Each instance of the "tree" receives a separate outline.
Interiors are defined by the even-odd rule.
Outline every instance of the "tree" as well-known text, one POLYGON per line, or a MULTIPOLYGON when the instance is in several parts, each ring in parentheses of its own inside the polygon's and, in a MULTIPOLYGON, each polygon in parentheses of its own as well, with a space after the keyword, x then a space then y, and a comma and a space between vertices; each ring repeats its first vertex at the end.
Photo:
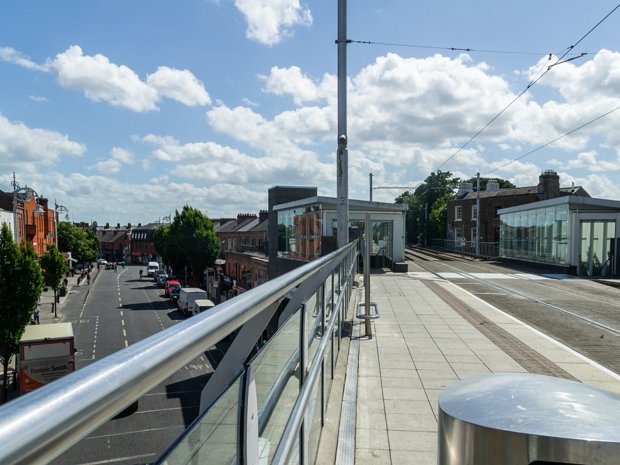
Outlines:
POLYGON ((198 210, 186 204, 180 213, 177 209, 172 224, 160 227, 155 234, 155 246, 157 251, 174 270, 180 270, 189 265, 196 279, 201 279, 207 266, 213 266, 220 251, 220 243, 214 231, 212 221, 198 210))
POLYGON ((407 215, 407 241, 427 244, 430 239, 444 239, 447 219, 447 201, 455 196, 455 191, 460 181, 449 172, 436 171, 430 174, 412 193, 408 191, 395 199, 395 203, 406 203, 409 208, 407 215))
POLYGON ((58 225, 58 238, 59 250, 66 252, 71 252, 73 258, 81 262, 91 262, 95 260, 99 254, 99 240, 95 235, 93 231, 89 229, 83 229, 69 222, 60 222, 58 225))
POLYGON ((51 287, 54 291, 54 301, 53 306, 54 316, 57 317, 57 291, 60 286, 64 274, 68 269, 63 256, 54 245, 49 245, 46 252, 40 257, 40 265, 43 271, 44 283, 47 286, 51 287))
POLYGON ((3 402, 7 401, 8 371, 8 365, 11 359, 18 351, 20 341, 26 327, 29 323, 39 300, 43 283, 41 270, 36 260, 36 254, 31 244, 25 241, 18 247, 13 241, 11 233, 7 225, 3 224, 0 230, 0 294, 2 298, 0 302, 0 360, 2 364, 4 385, 3 394, 3 402))

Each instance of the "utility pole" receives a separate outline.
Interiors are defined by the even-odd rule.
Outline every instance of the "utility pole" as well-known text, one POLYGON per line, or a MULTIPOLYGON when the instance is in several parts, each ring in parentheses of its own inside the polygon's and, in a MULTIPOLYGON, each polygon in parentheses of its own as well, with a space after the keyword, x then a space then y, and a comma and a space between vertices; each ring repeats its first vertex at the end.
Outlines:
POLYGON ((371 172, 369 175, 369 199, 371 203, 373 199, 373 192, 372 194, 373 186, 373 180, 372 182, 373 175, 371 172))
POLYGON ((476 257, 480 257, 480 174, 478 171, 477 176, 477 184, 476 207, 476 236, 475 251, 476 257))
POLYGON ((345 246, 348 242, 348 212, 349 208, 348 189, 348 156, 347 123, 346 119, 347 115, 347 88, 346 84, 347 72, 346 48, 348 43, 346 29, 346 0, 339 0, 338 5, 338 37, 337 41, 338 49, 338 138, 337 161, 337 247, 340 248, 345 246))

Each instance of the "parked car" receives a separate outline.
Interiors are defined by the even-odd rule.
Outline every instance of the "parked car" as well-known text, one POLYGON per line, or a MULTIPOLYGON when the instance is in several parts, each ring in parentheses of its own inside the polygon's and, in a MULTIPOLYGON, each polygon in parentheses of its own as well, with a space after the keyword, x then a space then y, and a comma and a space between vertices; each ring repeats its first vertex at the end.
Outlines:
POLYGON ((160 287, 165 287, 166 284, 168 280, 169 276, 167 273, 161 273, 157 275, 157 282, 160 287))
POLYGON ((158 283, 159 281, 159 276, 163 274, 167 274, 166 271, 159 269, 161 270, 158 270, 154 271, 153 275, 152 275, 154 282, 158 283))
POLYGON ((153 276, 156 271, 160 269, 159 264, 158 262, 148 262, 147 269, 147 276, 153 276))
POLYGON ((166 292, 167 296, 171 299, 172 302, 176 302, 178 300, 181 288, 182 288, 181 284, 179 281, 169 280, 166 288, 166 292))

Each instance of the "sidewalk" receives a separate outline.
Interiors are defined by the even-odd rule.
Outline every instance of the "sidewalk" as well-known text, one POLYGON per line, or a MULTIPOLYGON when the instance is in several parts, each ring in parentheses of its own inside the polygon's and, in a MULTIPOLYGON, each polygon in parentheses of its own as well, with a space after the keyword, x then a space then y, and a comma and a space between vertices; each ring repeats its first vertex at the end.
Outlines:
POLYGON ((363 322, 355 321, 351 350, 358 350, 355 444, 355 464, 407 465, 433 465, 437 464, 437 424, 439 395, 451 383, 479 374, 494 372, 532 372, 581 381, 596 387, 620 393, 620 377, 577 354, 568 348, 495 308, 455 285, 443 280, 423 281, 404 274, 372 274, 371 281, 372 302, 377 302, 381 317, 373 322, 373 339, 365 338, 363 322))
MULTIPOLYGON (((61 321, 63 316, 61 310, 68 297, 76 292, 75 288, 88 286, 85 279, 78 286, 78 281, 79 273, 76 273, 74 277, 68 276, 68 285, 66 295, 59 297, 56 312, 57 317, 55 319, 53 306, 54 296, 54 291, 50 288, 42 292, 39 300, 39 304, 41 309, 40 318, 40 324, 49 324, 59 322, 61 321)), ((97 267, 95 265, 91 273, 91 286, 93 285, 98 273, 97 267)))

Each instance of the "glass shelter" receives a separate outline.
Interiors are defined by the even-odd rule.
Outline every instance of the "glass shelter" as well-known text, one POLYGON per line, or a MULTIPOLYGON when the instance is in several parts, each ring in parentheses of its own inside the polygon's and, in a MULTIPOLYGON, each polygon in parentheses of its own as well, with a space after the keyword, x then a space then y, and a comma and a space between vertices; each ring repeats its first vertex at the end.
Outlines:
POLYGON ((581 276, 617 276, 619 272, 617 253, 619 252, 618 229, 617 225, 620 221, 620 201, 571 196, 567 196, 518 206, 500 210, 500 257, 560 266, 581 276))
MULTIPOLYGON (((277 213, 277 258, 282 259, 308 261, 314 260, 336 249, 337 219, 336 200, 333 198, 318 196, 274 206, 277 213)), ((363 239, 365 234, 371 240, 371 267, 390 267, 393 263, 404 261, 405 231, 405 220, 406 205, 354 200, 349 200, 349 240, 363 239), (370 215, 370 227, 367 235, 365 223, 366 212, 370 215)))

